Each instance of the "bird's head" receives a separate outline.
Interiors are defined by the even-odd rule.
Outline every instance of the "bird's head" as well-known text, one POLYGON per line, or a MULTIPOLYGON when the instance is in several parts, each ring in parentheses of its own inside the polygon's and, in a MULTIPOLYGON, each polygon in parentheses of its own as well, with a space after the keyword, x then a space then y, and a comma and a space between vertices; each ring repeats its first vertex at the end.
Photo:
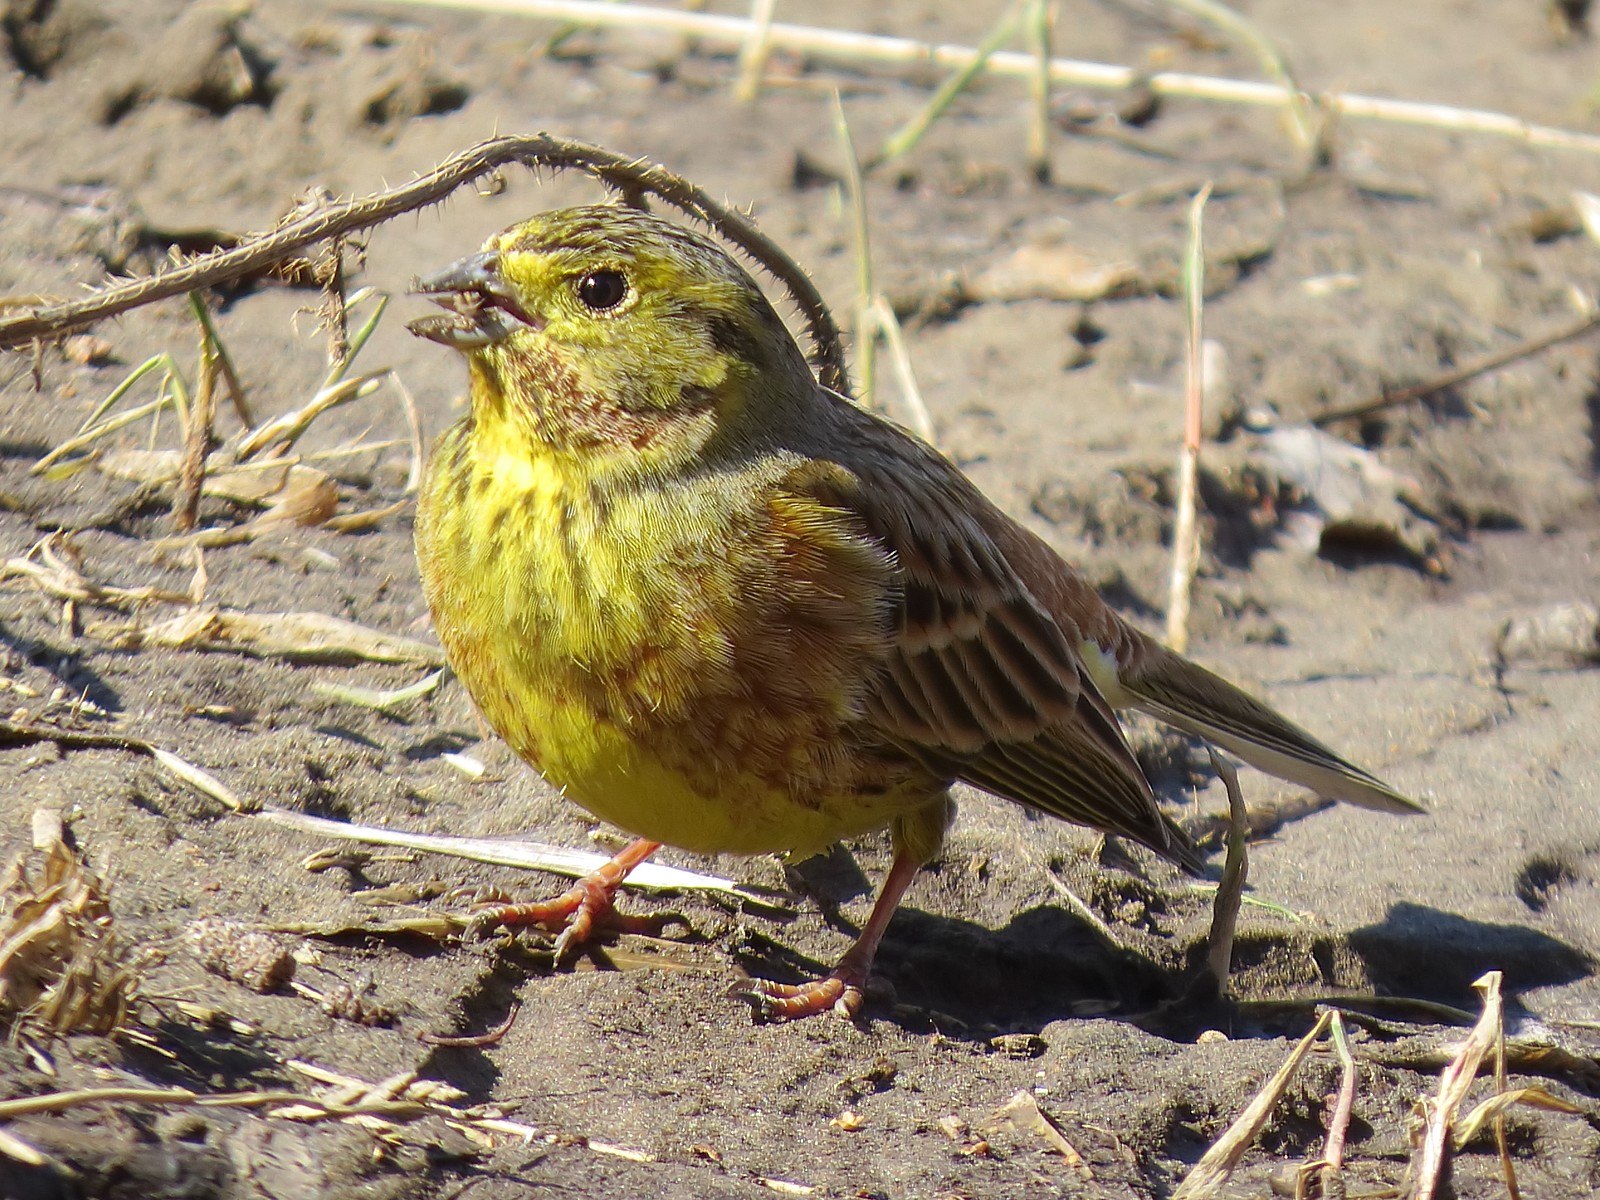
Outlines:
POLYGON ((794 340, 748 273, 707 236, 638 210, 616 206, 588 206, 540 214, 491 238, 482 251, 413 283, 413 288, 448 311, 410 323, 412 332, 462 351, 470 361, 474 420, 501 422, 551 451, 597 454, 632 464, 682 465, 720 434, 761 425, 812 384, 812 376, 794 340))

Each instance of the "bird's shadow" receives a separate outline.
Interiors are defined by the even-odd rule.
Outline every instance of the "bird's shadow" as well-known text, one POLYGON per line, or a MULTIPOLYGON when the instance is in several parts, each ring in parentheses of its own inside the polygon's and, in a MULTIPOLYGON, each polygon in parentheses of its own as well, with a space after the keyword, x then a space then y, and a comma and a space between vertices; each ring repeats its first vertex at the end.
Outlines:
POLYGON ((1593 974, 1597 964, 1582 951, 1528 926, 1480 921, 1412 902, 1392 904, 1383 921, 1350 931, 1347 944, 1360 956, 1378 989, 1469 1009, 1479 1005, 1472 985, 1488 971, 1501 970, 1506 993, 1571 983, 1593 974))
MULTIPOLYGON (((1035 1031, 1054 1020, 1087 1015, 1115 1016, 1155 1010, 1183 992, 1184 978, 1132 950, 1114 945, 1082 917, 1049 904, 1021 911, 1001 930, 907 906, 897 911, 884 938, 875 966, 867 1015, 885 1017, 913 1030, 926 1030, 930 1024, 951 1035, 989 1038, 1001 1033, 1035 1031), (895 999, 887 1008, 880 1002, 886 983, 895 999)), ((766 937, 748 937, 733 952, 751 975, 787 983, 826 975, 829 967, 766 937)))
MULTIPOLYGON (((1208 1029, 1226 1029, 1231 1036, 1280 1036, 1314 1019, 1314 1002, 1304 997, 1225 999, 1204 964, 1204 942, 1162 963, 1116 943, 1079 914, 1048 904, 1021 911, 1000 929, 908 907, 896 913, 882 944, 874 975, 892 986, 893 1003, 869 1003, 867 1015, 896 1022, 911 1032, 937 1028, 948 1036, 985 1040, 1007 1032, 1036 1032, 1055 1020, 1094 1017, 1125 1021, 1175 1041, 1191 1041, 1208 1029)), ((1371 1010, 1424 1024, 1438 1021, 1443 1006, 1474 1014, 1481 1004, 1473 984, 1490 969, 1503 972, 1507 1016, 1514 1020, 1527 1011, 1516 999, 1521 990, 1571 983, 1595 973, 1595 962, 1567 943, 1526 926, 1490 923, 1410 902, 1392 905, 1383 921, 1344 933, 1324 930, 1320 937, 1342 945, 1361 963, 1372 983, 1371 1010)), ((783 979, 815 977, 828 969, 762 939, 739 950, 743 965, 754 974, 783 979)), ((1296 938, 1296 929, 1251 928, 1251 953, 1261 954, 1263 940, 1296 938)), ((1360 1007, 1362 997, 1346 997, 1342 1001, 1360 1007)))

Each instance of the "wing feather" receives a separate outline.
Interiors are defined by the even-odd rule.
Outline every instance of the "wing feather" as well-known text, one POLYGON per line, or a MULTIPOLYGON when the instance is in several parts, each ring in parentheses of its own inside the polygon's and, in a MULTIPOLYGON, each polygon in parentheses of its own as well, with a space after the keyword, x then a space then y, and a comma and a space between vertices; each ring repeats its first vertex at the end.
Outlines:
POLYGON ((885 442, 880 435, 843 463, 858 482, 856 492, 829 500, 850 506, 895 558, 902 586, 896 628, 886 665, 866 697, 866 715, 881 737, 940 772, 1063 819, 1137 840, 1192 871, 1204 865, 1183 834, 1163 815, 1106 702, 1078 658, 1082 632, 1051 612, 1030 592, 1002 548, 1010 521, 942 457, 905 437, 885 442))

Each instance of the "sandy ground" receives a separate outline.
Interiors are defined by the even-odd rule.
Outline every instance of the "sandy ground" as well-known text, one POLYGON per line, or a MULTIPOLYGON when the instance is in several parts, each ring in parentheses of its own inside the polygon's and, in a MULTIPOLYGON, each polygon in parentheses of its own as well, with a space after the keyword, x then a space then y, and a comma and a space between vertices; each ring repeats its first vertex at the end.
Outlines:
MULTIPOLYGON (((311 1088, 292 1061, 371 1081, 413 1071, 539 1130, 539 1140, 472 1136, 434 1116, 388 1130, 266 1119, 247 1111, 79 1107, 9 1127, 75 1172, 0 1163, 3 1197, 773 1196, 904 1197, 1165 1196, 1276 1067, 1324 997, 1387 997, 1354 1027, 1360 1072, 1350 1150, 1352 1194, 1401 1182, 1413 1111, 1461 1034, 1409 1000, 1477 1009, 1473 980, 1504 971, 1511 1033, 1557 1050, 1525 1057, 1513 1080, 1543 1083, 1582 1113, 1514 1113, 1510 1140, 1526 1194, 1559 1200, 1599 1188, 1600 698, 1594 675, 1555 653, 1494 662, 1495 634, 1510 618, 1600 597, 1600 404, 1593 340, 1572 342, 1412 405, 1328 429, 1414 484, 1362 535, 1324 538, 1267 467, 1277 428, 1410 384, 1573 319, 1572 295, 1595 290, 1600 247, 1560 219, 1575 188, 1600 192, 1600 159, 1475 136, 1346 122, 1330 132, 1331 165, 1305 176, 1273 116, 1197 102, 1168 102, 1145 125, 1092 121, 1055 138, 1047 187, 1026 170, 1024 87, 996 80, 965 96, 912 156, 868 181, 877 281, 907 314, 928 314, 958 272, 995 298, 908 322, 908 344, 939 441, 992 496, 1083 566, 1134 619, 1160 621, 1181 415, 1182 312, 1170 293, 1189 194, 1211 178, 1209 334, 1225 351, 1202 492, 1207 551, 1196 593, 1195 650, 1430 805, 1422 820, 1321 810, 1257 842, 1241 938, 1234 1007, 1187 1005, 1210 904, 1164 868, 981 796, 966 796, 946 855, 917 881, 882 950, 882 988, 860 1022, 758 1028, 726 990, 739 971, 811 971, 841 953, 887 861, 885 841, 868 838, 788 876, 777 861, 665 859, 794 893, 784 912, 669 896, 694 929, 680 945, 631 939, 572 973, 552 973, 540 947, 352 935, 307 941, 302 983, 354 986, 398 1015, 387 1029, 335 1019, 295 992, 260 995, 200 970, 183 937, 196 919, 351 925, 396 914, 357 899, 365 888, 445 882, 548 892, 556 880, 435 857, 376 856, 315 874, 300 866, 324 841, 229 814, 137 754, 35 743, 0 749, 0 850, 21 850, 34 809, 56 809, 109 884, 116 929, 143 962, 135 1037, 46 1039, 0 1049, 0 1095, 132 1082, 209 1091, 311 1088), (1039 297, 1015 276, 1054 246, 1123 272, 1123 294, 1086 303, 1039 297), (986 1124, 1018 1091, 1029 1093, 1083 1156, 1080 1169, 1032 1133, 986 1124), (492 1047, 431 1047, 418 1033, 482 1033, 519 1006, 513 1029, 492 1047), (1052 874, 1091 910, 1092 922, 1062 899, 1052 874)), ((731 56, 659 34, 579 34, 557 59, 540 54, 549 24, 370 4, 272 3, 241 19, 161 0, 0 5, 8 72, 0 109, 0 293, 60 293, 274 221, 311 187, 361 193, 403 179, 493 131, 551 130, 652 157, 745 204, 848 313, 855 269, 830 173, 840 165, 828 92, 841 88, 858 144, 872 148, 926 99, 928 82, 773 59, 777 83, 749 108, 730 99, 731 56)), ((0 585, 0 706, 20 719, 145 738, 209 769, 247 799, 369 825, 591 845, 592 825, 483 734, 456 684, 389 717, 327 698, 315 683, 404 687, 422 670, 119 646, 106 623, 160 620, 181 610, 156 602, 131 616, 80 604, 76 626, 31 582, 0 585), (443 755, 478 755, 487 773, 469 781, 443 755)), ((1307 85, 1514 111, 1531 120, 1596 129, 1594 43, 1557 37, 1537 4, 1258 2, 1249 11, 1285 48, 1307 85)), ((169 302, 99 328, 107 358, 87 365, 55 348, 0 361, 0 558, 63 530, 84 574, 102 583, 188 589, 192 561, 153 543, 170 532, 169 498, 90 468, 62 480, 29 473, 138 362, 166 349, 190 372, 196 336, 186 307, 169 302)), ((360 535, 301 528, 206 552, 206 602, 253 612, 314 611, 428 639, 405 508, 360 535)), ((218 323, 258 416, 301 405, 328 369, 312 292, 258 284, 222 298, 218 323)), ((375 230, 354 283, 393 292, 528 212, 596 194, 580 182, 507 175, 505 185, 375 230)), ((1058 52, 1148 67, 1252 77, 1251 60, 1158 4, 1063 3, 1058 52)), ((387 448, 324 460, 346 512, 402 501, 410 451, 399 394, 389 386, 316 422, 303 451, 399 439, 387 448)), ((1320 1151, 1335 1060, 1311 1060, 1229 1187, 1252 1197, 1320 1151)), ((401 328, 421 307, 399 295, 360 364, 391 368, 415 396, 429 435, 452 419, 461 364, 401 328)), ((1133 730, 1164 796, 1196 822, 1225 805, 1201 750, 1142 728, 1133 730)), ((902 3, 875 9, 870 30, 973 43, 999 8, 902 3)), ((1460 1196, 1504 1194, 1486 1136, 1454 1164, 1460 1196)), ((1134 109, 1129 97, 1062 92, 1057 106, 1082 118, 1134 109)), ((239 526, 250 512, 210 498, 202 525, 239 526)), ((848 27, 857 7, 829 0, 804 19, 848 27)), ((1291 794, 1247 773, 1252 806, 1291 794)), ((103 447, 146 445, 144 423, 103 447)))

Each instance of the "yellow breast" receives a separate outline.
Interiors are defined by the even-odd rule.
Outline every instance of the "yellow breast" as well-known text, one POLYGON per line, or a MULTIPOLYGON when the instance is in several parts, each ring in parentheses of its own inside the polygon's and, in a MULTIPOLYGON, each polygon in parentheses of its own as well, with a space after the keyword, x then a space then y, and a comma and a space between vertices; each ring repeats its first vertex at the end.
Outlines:
POLYGON ((492 727, 565 794, 598 817, 639 835, 700 852, 808 851, 873 828, 926 801, 936 788, 921 770, 874 745, 859 720, 862 695, 886 646, 890 563, 845 514, 786 487, 795 465, 779 458, 687 479, 604 488, 557 457, 498 452, 463 423, 440 440, 418 511, 417 546, 426 594, 452 665, 492 727))

